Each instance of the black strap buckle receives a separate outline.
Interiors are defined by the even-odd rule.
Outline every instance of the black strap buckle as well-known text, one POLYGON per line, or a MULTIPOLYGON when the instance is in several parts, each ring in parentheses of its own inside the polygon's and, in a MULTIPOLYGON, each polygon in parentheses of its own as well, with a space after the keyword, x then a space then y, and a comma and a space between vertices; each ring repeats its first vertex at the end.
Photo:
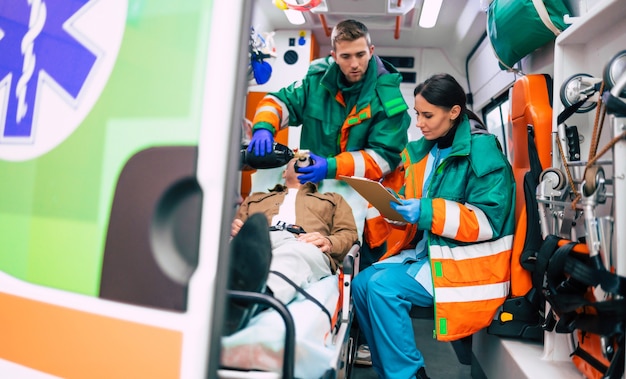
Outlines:
POLYGON ((286 231, 290 232, 294 234, 303 234, 307 232, 300 226, 295 224, 287 224, 284 222, 279 221, 276 225, 273 225, 269 227, 270 232, 271 231, 286 231))

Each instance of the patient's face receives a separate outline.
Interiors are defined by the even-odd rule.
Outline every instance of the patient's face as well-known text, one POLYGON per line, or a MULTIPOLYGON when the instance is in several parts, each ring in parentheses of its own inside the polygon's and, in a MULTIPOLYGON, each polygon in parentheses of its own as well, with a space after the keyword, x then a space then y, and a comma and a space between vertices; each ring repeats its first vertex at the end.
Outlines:
POLYGON ((295 172, 295 166, 297 159, 295 158, 291 160, 290 160, 287 165, 284 171, 283 176, 285 179, 289 178, 293 178, 297 177, 298 173, 295 172))
POLYGON ((284 171, 283 172, 282 176, 285 182, 285 185, 289 187, 290 186, 295 186, 299 184, 297 177, 299 175, 295 170, 295 164, 297 160, 295 157, 294 159, 290 160, 288 164, 286 166, 284 171))

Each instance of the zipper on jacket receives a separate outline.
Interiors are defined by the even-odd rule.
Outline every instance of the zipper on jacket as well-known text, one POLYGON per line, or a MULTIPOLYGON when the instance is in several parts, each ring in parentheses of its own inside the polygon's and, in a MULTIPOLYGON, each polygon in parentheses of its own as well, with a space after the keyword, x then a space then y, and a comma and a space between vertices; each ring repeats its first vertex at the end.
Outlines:
POLYGON ((425 192, 428 197, 429 195, 430 188, 432 181, 433 177, 438 167, 438 163, 440 158, 440 150, 438 147, 436 153, 431 169, 431 170, 427 179, 428 183, 427 187, 425 192))

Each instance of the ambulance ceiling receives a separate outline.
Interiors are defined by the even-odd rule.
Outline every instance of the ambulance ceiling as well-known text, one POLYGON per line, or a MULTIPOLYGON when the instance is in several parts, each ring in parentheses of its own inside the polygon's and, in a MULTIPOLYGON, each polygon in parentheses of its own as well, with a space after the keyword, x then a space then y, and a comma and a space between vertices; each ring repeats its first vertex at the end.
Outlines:
MULTIPOLYGON (((434 27, 425 29, 418 26, 418 20, 425 0, 322 0, 320 4, 311 10, 302 12, 306 23, 302 25, 295 25, 290 23, 282 10, 273 5, 271 0, 257 0, 256 11, 263 13, 276 30, 283 29, 311 29, 320 43, 328 45, 329 39, 323 27, 324 22, 330 29, 339 21, 348 18, 354 18, 363 22, 368 26, 374 45, 378 46, 407 48, 411 47, 442 48, 456 64, 464 64, 465 59, 485 32, 486 14, 481 8, 481 3, 488 3, 488 0, 443 0, 438 18, 434 27)), ((310 0, 300 0, 298 4, 306 4, 310 0)), ((294 4, 297 0, 290 0, 294 4)))

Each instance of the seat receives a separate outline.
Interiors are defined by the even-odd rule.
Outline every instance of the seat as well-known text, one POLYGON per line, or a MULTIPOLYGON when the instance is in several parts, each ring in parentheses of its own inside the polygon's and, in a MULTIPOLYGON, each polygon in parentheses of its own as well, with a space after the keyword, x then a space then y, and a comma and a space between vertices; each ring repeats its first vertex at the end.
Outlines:
POLYGON ((511 93, 511 111, 510 115, 512 140, 510 144, 512 153, 512 167, 516 183, 516 221, 511 262, 511 292, 496 320, 488 328, 488 333, 500 336, 542 340, 543 334, 537 294, 533 289, 531 273, 523 266, 522 256, 538 250, 542 240, 536 196, 536 191, 541 171, 551 166, 552 106, 552 78, 546 74, 532 74, 519 77, 514 84, 511 93))

